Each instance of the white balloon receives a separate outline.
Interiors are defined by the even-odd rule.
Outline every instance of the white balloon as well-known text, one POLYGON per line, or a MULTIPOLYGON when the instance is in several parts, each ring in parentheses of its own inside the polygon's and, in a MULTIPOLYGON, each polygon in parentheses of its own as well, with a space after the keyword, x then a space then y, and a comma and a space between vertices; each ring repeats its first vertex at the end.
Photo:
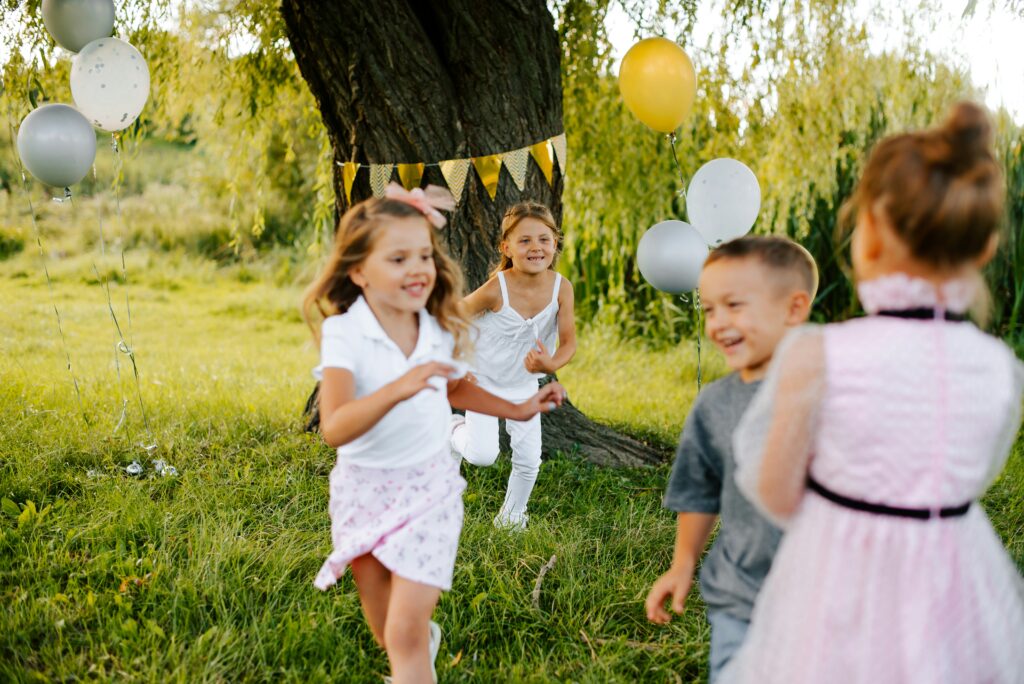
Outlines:
POLYGON ((693 177, 689 185, 686 198, 688 218, 709 245, 713 247, 747 234, 754 225, 760 208, 761 194, 757 178, 747 166, 736 160, 728 158, 719 158, 704 164, 693 177))
POLYGON ((708 253, 708 247, 701 235, 688 223, 676 220, 667 220, 656 224, 646 231, 640 240, 637 251, 637 264, 642 275, 651 285, 660 290, 675 294, 691 291, 696 288, 703 265, 708 253))
POLYGON ((121 40, 114 38, 101 38, 86 45, 74 59, 70 77, 72 95, 78 108, 95 127, 111 132, 121 130, 132 124, 142 111, 148 98, 150 86, 149 70, 145 60, 136 48, 121 40))

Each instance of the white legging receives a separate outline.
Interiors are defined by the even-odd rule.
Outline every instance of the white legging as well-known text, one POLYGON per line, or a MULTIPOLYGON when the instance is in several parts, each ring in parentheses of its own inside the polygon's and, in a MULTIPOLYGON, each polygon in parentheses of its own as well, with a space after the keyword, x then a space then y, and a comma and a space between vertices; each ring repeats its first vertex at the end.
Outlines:
MULTIPOLYGON (((518 518, 526 512, 527 504, 541 465, 541 422, 539 414, 527 421, 506 420, 506 428, 510 436, 512 451, 512 469, 508 482, 506 496, 499 517, 518 518)), ((495 463, 499 450, 499 424, 497 418, 467 410, 465 424, 457 428, 452 435, 452 446, 465 460, 474 465, 486 467, 495 463)), ((480 382, 480 386, 489 392, 514 403, 522 402, 537 392, 537 384, 513 388, 502 387, 480 382)))

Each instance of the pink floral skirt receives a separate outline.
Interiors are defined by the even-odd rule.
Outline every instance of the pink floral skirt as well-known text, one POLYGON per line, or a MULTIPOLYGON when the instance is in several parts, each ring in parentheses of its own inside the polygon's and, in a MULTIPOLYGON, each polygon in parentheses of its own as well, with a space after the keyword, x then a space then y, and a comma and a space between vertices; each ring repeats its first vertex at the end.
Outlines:
POLYGON ((392 572, 406 579, 446 590, 450 589, 463 518, 463 504, 461 496, 466 484, 459 472, 459 465, 446 451, 415 465, 399 468, 370 468, 339 462, 330 473, 329 509, 333 549, 314 580, 317 589, 326 590, 340 579, 353 559, 370 553, 392 572))

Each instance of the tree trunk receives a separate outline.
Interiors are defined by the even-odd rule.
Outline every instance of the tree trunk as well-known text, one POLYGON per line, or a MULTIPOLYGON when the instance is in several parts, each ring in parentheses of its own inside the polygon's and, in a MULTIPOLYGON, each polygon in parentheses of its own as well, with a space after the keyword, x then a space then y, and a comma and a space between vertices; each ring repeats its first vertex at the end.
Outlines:
MULTIPOLYGON (((543 141, 563 132, 559 40, 545 0, 376 0, 370 3, 344 0, 330 4, 283 0, 282 13, 296 61, 318 104, 333 149, 336 210, 339 216, 347 208, 340 163, 428 163, 501 153, 543 141)), ((531 156, 524 191, 520 192, 503 166, 494 201, 471 168, 463 196, 443 233, 448 251, 462 265, 469 292, 482 284, 495 260, 499 226, 506 207, 526 198, 546 204, 561 224, 563 175, 557 164, 550 185, 531 156)), ((545 442, 555 445, 557 435, 595 435, 601 430, 574 409, 545 416, 545 442)), ((637 442, 607 442, 624 451, 620 459, 609 453, 596 456, 587 443, 585 455, 605 463, 652 462, 660 457, 637 442)), ((361 166, 352 188, 351 199, 354 204, 371 196, 369 169, 361 166)), ((447 185, 437 165, 424 168, 423 184, 447 185)), ((318 423, 312 396, 313 424, 318 423)))

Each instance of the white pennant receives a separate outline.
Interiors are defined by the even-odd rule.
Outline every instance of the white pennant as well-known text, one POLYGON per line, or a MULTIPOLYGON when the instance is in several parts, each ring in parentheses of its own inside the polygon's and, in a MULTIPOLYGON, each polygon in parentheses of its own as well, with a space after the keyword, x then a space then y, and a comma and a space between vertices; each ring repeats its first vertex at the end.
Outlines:
POLYGON ((567 142, 565 132, 551 139, 551 142, 555 152, 559 165, 562 176, 566 176, 567 162, 567 142))
POLYGON ((506 152, 501 155, 505 167, 509 172, 516 186, 520 192, 524 191, 528 166, 529 152, 529 147, 506 152))
POLYGON ((468 171, 471 163, 469 159, 458 159, 454 160, 448 160, 440 162, 440 169, 445 180, 457 204, 461 200, 468 176, 468 171))
POLYGON ((370 183, 373 195, 376 197, 384 197, 386 188, 392 176, 393 164, 370 164, 370 183))

